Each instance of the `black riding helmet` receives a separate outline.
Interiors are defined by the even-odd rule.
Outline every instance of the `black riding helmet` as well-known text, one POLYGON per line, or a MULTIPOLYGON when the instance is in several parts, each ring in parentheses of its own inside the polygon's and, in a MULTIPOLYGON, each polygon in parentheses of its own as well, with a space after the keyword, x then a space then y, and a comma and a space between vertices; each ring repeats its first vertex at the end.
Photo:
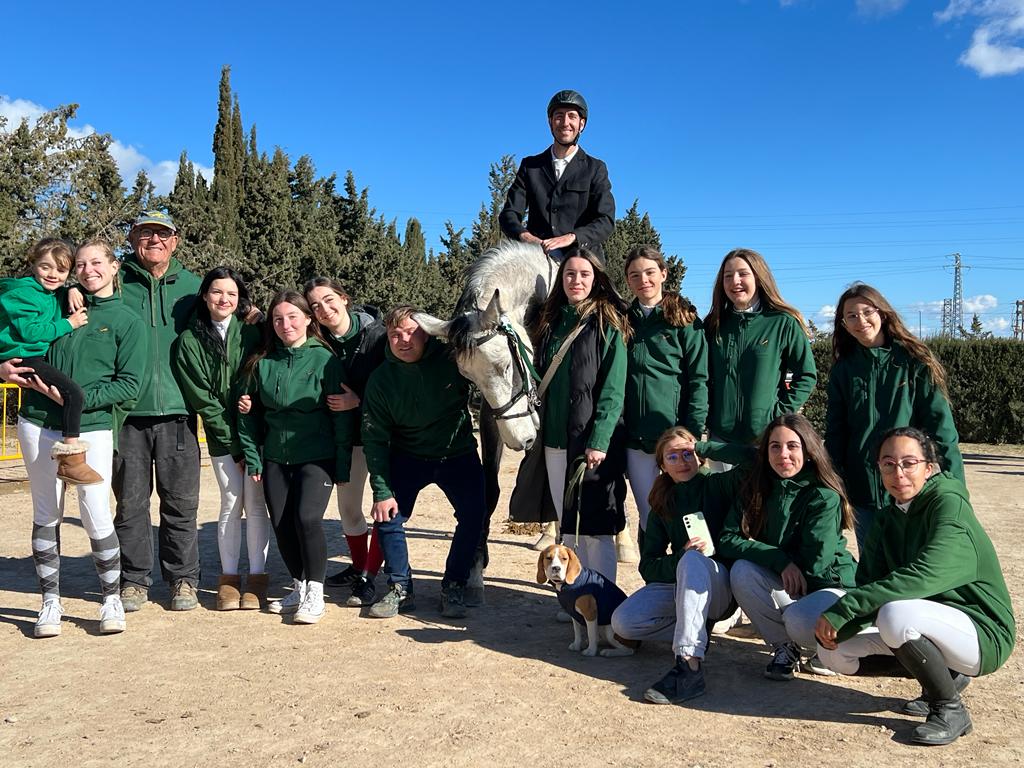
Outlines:
POLYGON ((553 112, 559 107, 571 107, 577 111, 583 120, 588 120, 588 109, 587 102, 580 93, 574 90, 561 90, 554 95, 548 103, 547 112, 547 116, 550 121, 553 112))

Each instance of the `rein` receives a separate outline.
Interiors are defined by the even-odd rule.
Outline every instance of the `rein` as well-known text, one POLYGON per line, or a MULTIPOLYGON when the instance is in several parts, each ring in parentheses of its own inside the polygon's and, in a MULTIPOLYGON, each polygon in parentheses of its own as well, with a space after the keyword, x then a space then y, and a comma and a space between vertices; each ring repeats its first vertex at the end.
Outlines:
POLYGON ((531 415, 541 406, 541 395, 536 384, 542 380, 530 359, 530 351, 504 315, 493 331, 478 339, 477 344, 481 344, 499 335, 503 336, 507 342, 513 365, 513 393, 511 399, 503 405, 492 409, 493 417, 497 420, 509 420, 531 415), (508 413, 518 402, 526 398, 526 409, 515 413, 508 413), (519 386, 516 390, 516 376, 519 380, 519 386))

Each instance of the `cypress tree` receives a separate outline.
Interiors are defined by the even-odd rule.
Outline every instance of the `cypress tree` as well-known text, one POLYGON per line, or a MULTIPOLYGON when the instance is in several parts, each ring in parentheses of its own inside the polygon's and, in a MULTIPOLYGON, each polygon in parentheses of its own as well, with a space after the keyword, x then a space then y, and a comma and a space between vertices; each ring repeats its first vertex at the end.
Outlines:
POLYGON ((215 204, 218 228, 217 242, 227 252, 237 257, 241 255, 241 239, 239 233, 239 219, 241 207, 240 190, 242 186, 242 154, 238 150, 240 145, 244 147, 241 131, 241 120, 237 100, 233 101, 230 83, 230 66, 223 66, 221 73, 218 103, 218 117, 213 136, 214 174, 212 186, 212 196, 215 204))

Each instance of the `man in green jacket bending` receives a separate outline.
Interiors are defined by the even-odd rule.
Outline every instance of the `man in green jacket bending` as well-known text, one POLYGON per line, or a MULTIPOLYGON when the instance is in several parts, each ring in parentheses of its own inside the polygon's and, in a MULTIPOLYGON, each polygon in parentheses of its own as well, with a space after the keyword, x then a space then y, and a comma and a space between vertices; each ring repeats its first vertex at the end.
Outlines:
POLYGON ((198 606, 196 589, 200 574, 197 532, 200 460, 195 414, 190 414, 171 368, 172 348, 189 321, 201 281, 172 256, 179 240, 177 227, 166 213, 146 210, 135 222, 128 237, 135 254, 123 263, 123 303, 140 316, 148 336, 148 374, 137 403, 119 432, 119 449, 113 463, 113 489, 116 501, 115 527, 121 546, 122 578, 121 598, 126 611, 138 611, 147 600, 153 562, 153 547, 150 523, 150 503, 154 474, 159 498, 159 554, 162 576, 171 586, 171 610, 190 610, 198 606))
POLYGON ((466 615, 465 588, 484 520, 484 480, 468 408, 469 384, 459 373, 444 344, 428 336, 415 320, 415 308, 399 305, 384 318, 389 341, 385 360, 369 377, 363 400, 362 438, 374 501, 372 510, 389 580, 389 592, 369 610, 372 617, 387 618, 413 607, 411 574, 404 525, 411 515, 419 491, 433 483, 442 490, 455 510, 456 525, 442 580, 441 612, 445 617, 460 618, 466 615))

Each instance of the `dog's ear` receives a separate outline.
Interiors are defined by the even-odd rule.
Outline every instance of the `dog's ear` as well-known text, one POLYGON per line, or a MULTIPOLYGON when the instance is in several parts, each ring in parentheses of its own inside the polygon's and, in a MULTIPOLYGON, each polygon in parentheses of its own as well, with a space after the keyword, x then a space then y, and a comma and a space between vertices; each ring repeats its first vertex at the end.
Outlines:
POLYGON ((575 551, 568 547, 563 547, 567 556, 567 562, 565 580, 566 584, 573 584, 580 574, 582 569, 581 563, 575 551))
POLYGON ((545 567, 545 558, 548 553, 549 548, 545 548, 539 555, 538 559, 537 574, 537 584, 545 584, 548 580, 545 567))

